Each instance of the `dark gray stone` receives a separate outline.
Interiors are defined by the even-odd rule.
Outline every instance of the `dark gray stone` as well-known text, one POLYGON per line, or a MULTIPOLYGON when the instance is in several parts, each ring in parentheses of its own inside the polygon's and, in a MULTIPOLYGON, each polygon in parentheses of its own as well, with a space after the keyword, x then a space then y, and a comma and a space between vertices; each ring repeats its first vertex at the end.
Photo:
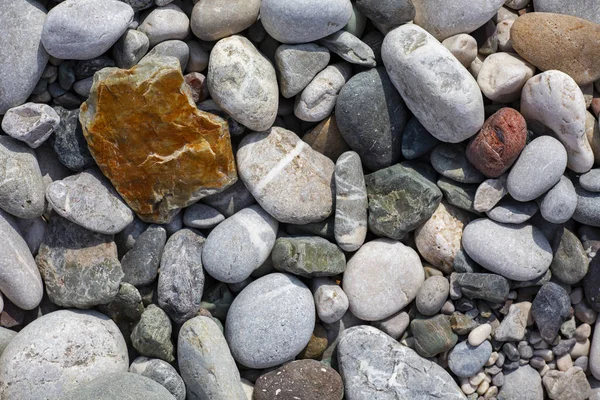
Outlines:
POLYGON ((596 227, 600 227, 600 193, 596 192, 591 192, 584 189, 578 184, 576 184, 575 189, 577 196, 577 205, 574 213, 572 217, 574 220, 583 224, 596 227))
POLYGON ((93 77, 95 73, 105 68, 110 67, 115 67, 116 65, 114 60, 106 55, 103 55, 98 57, 87 60, 83 60, 76 62, 74 71, 76 78, 79 80, 91 77, 93 77))
POLYGON ((461 246, 461 247, 456 254, 453 261, 452 269, 458 273, 473 273, 481 271, 481 267, 474 261, 469 257, 461 246))
POLYGON ((469 162, 466 156, 466 150, 464 146, 460 144, 443 143, 434 148, 430 157, 430 162, 436 171, 445 177, 461 183, 481 183, 487 178, 469 162))
POLYGON ((167 234, 164 228, 158 225, 152 225, 137 237, 132 249, 125 254, 121 261, 122 268, 125 275, 123 281, 131 284, 135 286, 143 286, 151 284, 156 278, 161 260, 161 255, 167 239, 167 234))
POLYGON ((174 361, 174 347, 171 338, 172 328, 171 323, 167 315, 162 309, 152 303, 146 309, 132 331, 131 336, 131 340, 134 347, 140 354, 149 357, 156 357, 168 362, 174 361))
POLYGON ((488 301, 492 303, 502 303, 507 299, 510 288, 508 280, 500 275, 485 273, 459 273, 452 274, 452 278, 456 284, 460 287, 462 294, 468 298, 473 299, 480 299, 488 301))
POLYGON ((358 9, 368 18, 374 23, 376 27, 386 33, 390 30, 396 27, 406 23, 414 19, 415 15, 415 8, 410 0, 357 0, 355 4, 358 9))
POLYGON ((162 360, 158 359, 151 359, 142 356, 135 359, 130 366, 130 372, 135 373, 150 379, 158 383, 169 391, 173 395, 176 400, 186 400, 186 388, 183 380, 174 367, 162 360))
POLYGON ((557 335, 563 322, 570 317, 570 298, 566 290, 562 287, 554 283, 550 282, 543 285, 532 302, 531 314, 537 326, 541 336, 545 341, 549 343, 553 342, 557 335))
POLYGON ((415 159, 433 150, 440 142, 440 141, 430 134, 423 126, 414 115, 407 123, 402 136, 402 156, 407 159, 415 159))
POLYGON ((161 385, 153 380, 138 374, 124 372, 119 373, 111 373, 103 375, 96 379, 90 382, 81 384, 71 391, 59 398, 58 400, 135 400, 141 399, 148 400, 172 400, 173 397, 169 391, 161 385))
POLYGON ((592 259, 589 265, 589 269, 587 274, 583 280, 583 286, 586 299, 590 307, 595 311, 600 312, 600 252, 592 259))
POLYGON ((587 274, 589 266, 589 261, 582 244, 575 234, 563 227, 562 233, 555 236, 552 247, 554 255, 550 268, 553 277, 563 284, 574 284, 580 281, 587 274))
POLYGON ((114 300, 107 304, 98 306, 99 310, 115 321, 127 320, 135 322, 139 320, 144 310, 144 308, 141 295, 135 286, 125 282, 121 282, 119 290, 114 300))
POLYGON ((60 117, 60 123, 49 140, 51 142, 60 162, 68 168, 75 171, 81 171, 96 164, 88 148, 87 143, 84 137, 81 125, 79 121, 79 110, 68 110, 59 106, 55 106, 54 109, 60 117))
POLYGON ((226 217, 228 217, 245 208, 257 202, 246 187, 241 179, 238 179, 235 183, 223 191, 203 198, 201 201, 216 209, 226 217))
POLYGON ((475 210, 474 205, 475 197, 478 186, 477 184, 463 184, 444 177, 441 177, 437 182, 437 186, 439 187, 448 203, 454 206, 477 215, 481 215, 482 214, 475 210))
POLYGON ((471 346, 468 341, 464 341, 458 344, 450 351, 448 359, 448 366, 453 373, 459 377, 466 378, 476 375, 481 369, 490 357, 493 349, 491 343, 487 340, 478 346, 471 346))

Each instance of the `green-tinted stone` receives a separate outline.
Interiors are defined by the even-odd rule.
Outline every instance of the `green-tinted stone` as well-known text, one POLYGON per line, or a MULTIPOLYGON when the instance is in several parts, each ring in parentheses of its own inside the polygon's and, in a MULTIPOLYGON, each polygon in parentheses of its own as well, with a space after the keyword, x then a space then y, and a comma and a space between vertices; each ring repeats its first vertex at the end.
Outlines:
POLYGON ((174 347, 171 339, 172 327, 168 316, 162 309, 154 305, 150 305, 143 313, 140 320, 134 328, 131 334, 131 340, 134 347, 141 355, 158 358, 168 362, 174 361, 174 347))
POLYGON ((120 283, 119 291, 113 301, 104 305, 99 305, 99 310, 115 321, 123 320, 135 321, 139 320, 144 311, 144 307, 140 293, 135 286, 125 282, 120 283))
POLYGON ((434 317, 426 319, 416 319, 411 322, 411 328, 415 341, 415 349, 420 356, 427 357, 431 357, 444 352, 452 348, 457 343, 458 339, 457 335, 452 330, 450 319, 444 315, 438 315, 434 317))
POLYGON ((321 324, 317 323, 314 328, 313 333, 309 342, 307 345, 297 357, 299 359, 313 359, 318 360, 322 356, 328 345, 327 332, 325 328, 321 324))
POLYGON ((473 213, 478 215, 482 215, 475 210, 473 204, 478 184, 469 184, 459 183, 447 178, 442 177, 437 181, 437 185, 443 193, 445 198, 451 205, 473 213))
POLYGON ((346 267, 346 263, 344 253, 334 244, 320 237, 285 237, 277 239, 272 252, 272 258, 275 269, 286 272, 305 277, 313 277, 332 276, 343 273, 346 267))
POLYGON ((454 312, 450 317, 450 322, 451 328, 456 334, 461 335, 466 335, 475 328, 479 325, 477 322, 470 317, 459 312, 454 312))
POLYGON ((441 201, 442 194, 438 187, 416 171, 405 167, 399 164, 375 172, 365 176, 369 205, 369 217, 368 221, 369 229, 375 234, 398 240, 403 238, 407 233, 415 229, 429 219, 441 201))
POLYGON ((559 281, 566 284, 573 284, 581 280, 587 274, 589 267, 589 260, 586 254, 583 246, 580 240, 572 232, 565 228, 562 231, 562 235, 558 234, 554 237, 553 245, 554 257, 550 267, 553 277, 559 281))

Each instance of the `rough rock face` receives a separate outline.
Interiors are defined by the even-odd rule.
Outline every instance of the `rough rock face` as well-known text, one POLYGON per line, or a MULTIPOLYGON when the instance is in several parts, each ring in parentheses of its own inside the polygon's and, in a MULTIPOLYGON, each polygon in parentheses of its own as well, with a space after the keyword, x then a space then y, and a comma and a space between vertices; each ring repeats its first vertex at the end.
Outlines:
POLYGON ((106 68, 96 73, 89 99, 81 107, 80 118, 86 140, 92 154, 102 171, 111 181, 124 200, 145 222, 166 223, 180 210, 201 198, 221 191, 236 181, 236 172, 227 123, 220 118, 197 109, 192 99, 192 95, 185 84, 177 59, 169 57, 153 57, 129 70, 106 68))

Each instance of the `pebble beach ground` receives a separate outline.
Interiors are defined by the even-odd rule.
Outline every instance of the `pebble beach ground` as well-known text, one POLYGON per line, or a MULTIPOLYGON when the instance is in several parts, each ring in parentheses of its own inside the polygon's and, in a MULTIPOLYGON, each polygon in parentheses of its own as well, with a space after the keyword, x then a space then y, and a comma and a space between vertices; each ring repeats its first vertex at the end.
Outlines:
POLYGON ((600 400, 600 2, 591 0, 0 0, 0 400, 600 400))

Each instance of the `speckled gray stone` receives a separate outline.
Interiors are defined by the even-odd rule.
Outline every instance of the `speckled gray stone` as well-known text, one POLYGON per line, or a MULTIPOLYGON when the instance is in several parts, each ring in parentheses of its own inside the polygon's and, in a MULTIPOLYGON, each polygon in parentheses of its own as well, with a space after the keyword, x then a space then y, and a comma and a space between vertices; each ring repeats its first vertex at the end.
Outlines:
POLYGON ((590 192, 584 189, 579 184, 575 185, 575 189, 577 196, 577 205, 572 218, 578 222, 591 226, 600 227, 600 193, 596 192, 590 192))
POLYGON ((166 313, 158 306, 151 304, 146 308, 138 322, 133 329, 131 335, 131 341, 135 349, 142 355, 149 357, 156 357, 168 362, 174 361, 174 354, 173 356, 174 347, 171 338, 172 328, 171 323, 166 313))
POLYGON ((188 399, 240 400, 246 400, 246 396, 242 387, 239 372, 223 335, 216 323, 210 318, 203 316, 199 316, 187 321, 180 330, 178 340, 178 362, 182 377, 186 384, 188 399))
POLYGON ((149 48, 149 39, 143 32, 129 28, 121 37, 113 47, 113 54, 117 67, 126 69, 130 68, 137 64, 146 54, 149 48))
POLYGON ((437 146, 432 152, 430 158, 431 164, 438 173, 445 177, 461 183, 478 183, 483 182, 486 178, 481 172, 476 169, 474 165, 469 162, 466 156, 466 150, 464 146, 459 144, 449 144, 445 143, 437 146))
POLYGON ((237 283, 244 280, 269 257, 275 243, 279 222, 257 205, 253 205, 231 216, 211 231, 206 240, 202 253, 202 262, 207 273, 217 280, 227 283, 237 283))
POLYGON ((558 231, 554 238, 552 245, 554 253, 554 257, 550 269, 552 273, 552 277, 562 283, 571 285, 580 281, 587 274, 589 266, 589 260, 581 242, 575 234, 566 228, 562 228, 562 232, 558 231))
POLYGON ((59 106, 55 106, 54 109, 60 117, 60 124, 55 130, 49 141, 53 146, 54 150, 58 156, 59 161, 68 168, 75 171, 81 171, 88 167, 96 164, 88 148, 87 143, 83 135, 82 128, 79 119, 79 110, 68 110, 59 106))
POLYGON ((419 313, 428 316, 434 315, 439 312, 449 295, 449 283, 447 279, 442 276, 432 276, 424 281, 417 294, 415 303, 419 313))
POLYGON ((48 53, 54 57, 64 59, 87 60, 100 56, 108 50, 121 36, 133 20, 134 11, 128 4, 115 0, 66 0, 55 7, 49 12, 43 27, 41 41, 48 53))
POLYGON ((138 399, 153 400, 171 400, 174 398, 169 391, 158 383, 151 379, 137 374, 124 372, 120 373, 108 373, 101 376, 90 382, 81 384, 74 390, 59 398, 59 400, 112 400, 116 399, 125 400, 134 400, 138 399))
POLYGON ((135 359, 130 366, 129 371, 153 380, 165 388, 173 395, 176 400, 186 400, 186 388, 183 379, 171 365, 164 361, 159 359, 151 359, 142 356, 135 359))
POLYGON ((570 307, 571 307, 569 295, 565 289, 552 281, 544 284, 536 295, 532 303, 531 314, 534 320, 542 338, 548 343, 552 343, 558 334, 562 324, 570 315, 570 307))
POLYGON ((350 63, 366 67, 375 67, 376 63, 373 51, 370 47, 353 34, 344 30, 340 30, 319 40, 319 43, 326 47, 331 51, 350 63))
POLYGON ((346 399, 352 400, 383 400, 396 398, 401 399, 420 399, 441 398, 449 400, 465 400, 466 398, 450 374, 437 364, 429 361, 421 357, 408 347, 401 345, 390 337, 376 328, 368 326, 356 326, 346 330, 339 342, 337 352, 340 373, 344 381, 346 399))
POLYGON ((158 305, 177 323, 182 323, 193 317, 200 308, 204 285, 204 273, 201 260, 202 250, 205 240, 201 234, 189 229, 182 229, 171 236, 165 245, 160 266, 157 293, 158 291, 158 305))
POLYGON ((136 286, 143 286, 151 284, 157 276, 162 254, 167 238, 167 233, 165 229, 158 225, 152 225, 139 235, 134 244, 133 248, 126 253, 121 260, 122 267, 124 274, 123 281, 136 286))
POLYGON ((184 209, 183 221, 184 225, 188 227, 202 229, 209 229, 213 228, 225 220, 225 217, 218 211, 214 208, 201 203, 196 203, 184 209))
POLYGON ((313 332, 315 320, 315 311, 313 297, 309 289, 298 279, 288 274, 272 273, 256 280, 243 289, 234 300, 229 309, 225 326, 225 335, 232 353, 237 362, 251 368, 268 368, 293 359, 308 344, 313 332))
POLYGON ((552 260, 552 252, 551 247, 541 231, 532 225, 522 224, 502 224, 483 218, 471 222, 463 230, 462 243, 467 254, 476 262, 490 271, 516 281, 525 281, 537 278, 545 273, 548 269, 552 260))
POLYGON ((547 192, 538 199, 541 215, 547 221, 556 224, 561 224, 567 222, 574 214, 577 204, 577 195, 573 183, 565 176, 561 176, 559 182, 547 192))
POLYGON ((45 104, 25 103, 25 104, 9 109, 4 117, 2 121, 2 129, 5 133, 14 138, 24 142, 32 148, 37 148, 47 139, 58 125, 60 121, 58 114, 49 106, 45 104))
POLYGON ((25 399, 60 398, 65 393, 102 375, 127 371, 129 365, 126 343, 115 323, 103 314, 93 311, 60 310, 42 316, 25 327, 9 344, 0 358, 0 392, 4 398, 25 399))
POLYGON ((251 26, 257 20, 261 4, 261 0, 253 0, 249 1, 245 0, 210 0, 197 2, 193 9, 191 17, 191 28, 193 33, 202 40, 207 41, 215 41, 243 31, 251 26))
POLYGON ((591 170, 588 172, 580 176, 579 181, 580 186, 584 189, 591 192, 600 192, 600 168, 596 168, 591 170))
POLYGON ((175 4, 169 4, 162 7, 157 7, 144 17, 137 30, 144 33, 148 37, 150 47, 154 47, 158 43, 168 40, 183 40, 188 36, 190 29, 190 21, 187 15, 175 4))
POLYGON ((527 364, 505 374, 504 375, 504 383, 502 386, 498 395, 498 400, 544 400, 544 393, 541 378, 538 372, 527 364))
POLYGON ((311 290, 313 291, 314 301, 319 319, 325 323, 333 323, 340 320, 344 315, 348 309, 349 305, 348 297, 339 285, 329 278, 316 278, 311 281, 311 290))
POLYGON ((301 92, 311 81, 314 77, 328 65, 330 58, 330 54, 328 49, 313 43, 307 43, 295 45, 282 45, 277 48, 274 59, 279 78, 281 94, 286 98, 290 98, 301 92))
POLYGON ((492 344, 487 340, 478 346, 472 346, 466 341, 460 342, 450 351, 448 359, 448 366, 453 373, 459 377, 466 378, 476 375, 488 360, 490 358, 492 351, 492 344))
POLYGON ((358 9, 380 30, 385 33, 398 26, 406 23, 412 20, 415 15, 415 8, 410 0, 387 0, 383 1, 373 0, 357 0, 355 4, 358 9))
POLYGON ((450 283, 451 287, 457 286, 464 297, 471 299, 481 299, 491 303, 501 304, 507 299, 510 288, 508 280, 500 275, 487 273, 452 273, 450 283))
POLYGON ((534 202, 520 202, 513 199, 503 199, 492 209, 486 213, 489 218, 497 222, 512 224, 520 224, 530 219, 538 210, 538 205, 534 202))
POLYGON ((594 1, 586 0, 573 0, 566 2, 559 0, 533 0, 533 4, 536 12, 541 12, 561 14, 570 15, 589 20, 597 24, 600 24, 600 4, 594 1))
POLYGON ((271 256, 275 269, 281 271, 308 278, 314 277, 333 276, 343 273, 346 267, 346 260, 343 252, 334 244, 323 238, 314 236, 301 236, 297 237, 280 237, 275 243, 271 256))

